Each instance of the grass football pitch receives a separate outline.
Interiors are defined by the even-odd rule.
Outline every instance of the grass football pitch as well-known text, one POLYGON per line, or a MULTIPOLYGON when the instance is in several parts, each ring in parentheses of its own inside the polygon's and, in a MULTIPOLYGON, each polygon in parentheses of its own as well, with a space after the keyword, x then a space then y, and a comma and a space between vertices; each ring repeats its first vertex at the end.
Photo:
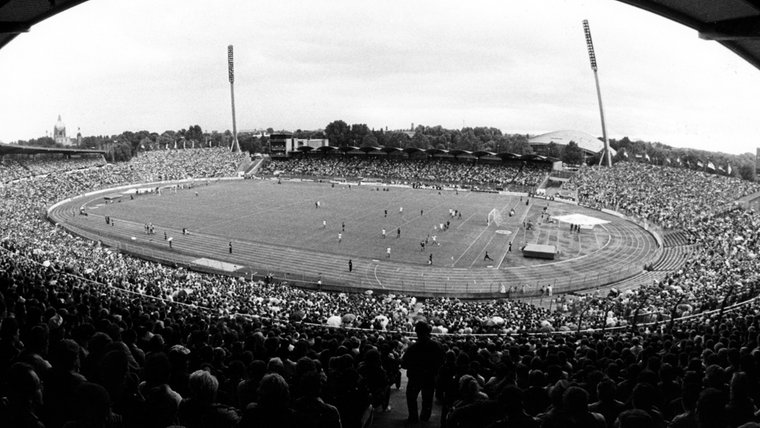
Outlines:
POLYGON ((331 253, 353 259, 368 259, 427 265, 432 257, 433 265, 460 268, 510 267, 541 264, 546 260, 523 258, 519 250, 526 243, 557 245, 562 260, 599 251, 609 239, 609 234, 603 226, 579 234, 570 232, 569 224, 545 221, 548 217, 584 211, 573 205, 536 199, 522 197, 487 193, 422 190, 391 187, 361 186, 331 185, 327 183, 262 181, 246 180, 216 183, 175 191, 165 191, 160 195, 143 195, 114 204, 101 204, 94 211, 119 220, 154 224, 159 234, 162 226, 217 236, 233 241, 261 242, 305 251, 294 253, 294 257, 308 257, 310 253, 331 253), (487 224, 488 213, 495 208, 501 212, 502 225, 487 224), (450 210, 457 210, 462 216, 451 217, 450 210), (530 222, 534 227, 526 233, 524 225, 530 222), (423 251, 420 243, 428 240, 423 251))

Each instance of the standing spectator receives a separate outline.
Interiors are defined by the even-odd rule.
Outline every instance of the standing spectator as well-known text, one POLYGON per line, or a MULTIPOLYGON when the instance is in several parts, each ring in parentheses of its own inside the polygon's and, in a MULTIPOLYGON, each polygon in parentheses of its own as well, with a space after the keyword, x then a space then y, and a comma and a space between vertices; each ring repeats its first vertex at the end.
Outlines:
POLYGON ((605 428, 607 423, 601 414, 588 411, 588 394, 581 387, 572 386, 563 393, 563 409, 562 416, 558 421, 554 421, 559 423, 554 427, 573 428, 605 428))
POLYGON ((182 397, 168 385, 171 369, 168 357, 163 352, 159 353, 149 354, 146 358, 144 370, 144 380, 140 385, 139 390, 145 401, 147 419, 150 427, 163 427, 176 423, 177 410, 182 397))
POLYGON ((408 411, 408 420, 415 423, 419 420, 425 421, 429 420, 432 410, 436 374, 443 362, 443 352, 439 343, 431 338, 432 328, 427 322, 419 321, 415 326, 415 331, 417 335, 417 341, 408 348, 402 359, 402 367, 407 369, 408 382, 406 396, 408 411), (418 415, 417 397, 422 392, 422 407, 418 415))
POLYGON ((520 389, 513 385, 507 385, 499 395, 498 400, 503 406, 506 412, 506 417, 489 426, 489 428, 539 428, 539 422, 524 411, 524 395, 520 389))
POLYGON ((341 428, 341 422, 340 415, 337 408, 329 404, 325 403, 321 397, 321 378, 319 373, 315 370, 307 373, 300 378, 300 389, 302 396, 296 399, 293 404, 295 415, 296 426, 300 428, 341 428))
POLYGON ((122 416, 113 412, 111 408, 111 401, 107 390, 102 386, 95 383, 85 382, 74 390, 75 413, 77 414, 77 418, 64 424, 64 428, 91 428, 95 427, 112 428, 120 428, 124 426, 122 416))
POLYGON ((701 392, 697 403, 696 412, 697 422, 699 428, 726 428, 730 427, 726 413, 726 400, 723 392, 714 388, 708 388, 701 392))
POLYGON ((187 428, 220 427, 235 427, 240 419, 236 411, 232 408, 217 403, 217 395, 219 384, 215 376, 205 370, 199 370, 192 373, 189 378, 190 397, 185 399, 179 404, 178 417, 180 423, 187 428))
POLYGON ((269 373, 262 378, 258 388, 258 401, 248 405, 238 426, 241 428, 288 428, 295 427, 294 411, 289 408, 290 401, 288 384, 282 376, 276 373, 269 373))
POLYGON ((351 351, 341 355, 330 358, 327 379, 327 394, 329 398, 328 402, 338 409, 343 428, 358 428, 362 426, 362 420, 365 412, 369 406, 369 392, 359 373, 354 367, 354 363, 351 351))
POLYGON ((600 400, 588 406, 590 411, 602 414, 605 418, 608 428, 612 428, 616 419, 625 408, 625 403, 615 399, 615 393, 616 385, 611 379, 603 379, 597 386, 597 395, 600 400))
POLYGON ((749 376, 744 372, 735 372, 732 377, 730 384, 730 392, 729 401, 726 408, 732 428, 738 426, 746 422, 750 422, 754 419, 754 415, 757 409, 751 397, 751 389, 749 376))
POLYGON ((54 346, 51 354, 52 368, 45 379, 44 400, 46 425, 50 427, 59 426, 73 417, 73 398, 70 393, 87 380, 79 373, 80 359, 80 347, 74 340, 66 339, 59 342, 54 346))
POLYGON ((359 364, 358 371, 370 394, 370 403, 377 409, 381 409, 385 411, 390 410, 389 406, 390 390, 390 383, 386 372, 382 365, 380 352, 376 348, 371 348, 364 354, 364 360, 359 364))
POLYGON ((37 408, 42 402, 42 386, 39 378, 29 364, 19 362, 13 364, 6 373, 5 380, 8 390, 7 401, 0 409, 0 421, 3 425, 8 427, 41 428, 45 427, 37 413, 37 408))

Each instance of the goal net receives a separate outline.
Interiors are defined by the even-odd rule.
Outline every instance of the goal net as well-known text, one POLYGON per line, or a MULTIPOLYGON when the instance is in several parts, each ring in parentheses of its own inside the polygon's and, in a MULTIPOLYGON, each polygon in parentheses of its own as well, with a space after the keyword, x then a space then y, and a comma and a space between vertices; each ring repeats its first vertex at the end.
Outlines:
POLYGON ((487 218, 488 224, 489 226, 493 224, 497 226, 501 226, 503 222, 502 218, 501 213, 500 211, 496 209, 492 209, 489 213, 487 218))

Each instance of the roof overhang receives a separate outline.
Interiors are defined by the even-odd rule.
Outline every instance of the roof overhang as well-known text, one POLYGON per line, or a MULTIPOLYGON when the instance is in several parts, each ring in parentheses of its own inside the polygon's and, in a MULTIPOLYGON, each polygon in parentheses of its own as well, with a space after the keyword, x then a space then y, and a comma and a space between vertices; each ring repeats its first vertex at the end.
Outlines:
POLYGON ((105 151, 99 150, 94 150, 70 148, 49 147, 29 146, 0 143, 0 155, 25 154, 29 155, 36 154, 72 154, 74 155, 79 154, 105 154, 105 151))
POLYGON ((760 69, 760 0, 724 0, 712 2, 696 2, 692 0, 617 0, 622 2, 656 14, 694 29, 698 32, 700 38, 717 41, 756 67, 760 69))
POLYGON ((86 0, 0 0, 0 48, 4 47, 19 34, 30 31, 31 27, 36 24, 61 12, 85 2, 86 0))

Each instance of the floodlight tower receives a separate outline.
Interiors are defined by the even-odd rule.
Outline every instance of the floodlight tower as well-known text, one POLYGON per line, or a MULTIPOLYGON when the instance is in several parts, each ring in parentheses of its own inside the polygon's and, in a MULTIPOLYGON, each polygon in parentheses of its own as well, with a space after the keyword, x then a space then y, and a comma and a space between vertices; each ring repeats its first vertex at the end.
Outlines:
POLYGON ((231 94, 232 119, 233 129, 233 143, 231 149, 234 152, 240 152, 240 149, 237 137, 236 124, 235 106, 234 93, 234 73, 233 50, 233 45, 228 45, 228 70, 231 94))
POLYGON ((604 144, 604 163, 607 166, 612 166, 611 157, 607 135, 600 87, 597 71, 597 65, 594 50, 589 24, 587 20, 583 20, 583 24, 587 45, 591 66, 594 74, 598 99, 604 144))

